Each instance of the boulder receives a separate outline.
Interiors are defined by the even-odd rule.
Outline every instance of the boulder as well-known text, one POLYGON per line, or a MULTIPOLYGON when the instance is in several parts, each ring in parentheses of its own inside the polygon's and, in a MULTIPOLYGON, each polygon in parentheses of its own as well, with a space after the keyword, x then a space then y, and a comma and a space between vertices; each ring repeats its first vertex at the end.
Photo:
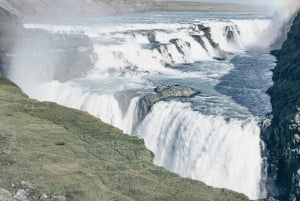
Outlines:
POLYGON ((156 87, 154 90, 155 93, 146 95, 139 100, 139 113, 138 115, 139 121, 142 121, 151 109, 154 104, 160 101, 161 101, 172 98, 181 97, 192 97, 200 93, 199 91, 190 87, 178 85, 163 85, 156 87))
POLYGON ((28 200, 27 197, 27 192, 23 189, 19 189, 13 197, 15 199, 19 201, 27 201, 28 200))
POLYGON ((152 31, 153 32, 149 32, 147 35, 147 37, 150 43, 158 43, 158 41, 156 41, 156 33, 152 31))

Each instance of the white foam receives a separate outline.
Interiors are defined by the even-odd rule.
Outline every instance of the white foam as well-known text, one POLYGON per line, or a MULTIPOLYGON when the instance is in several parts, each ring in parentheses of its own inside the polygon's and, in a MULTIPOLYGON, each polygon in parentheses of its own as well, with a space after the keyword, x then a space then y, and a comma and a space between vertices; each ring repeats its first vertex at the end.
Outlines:
POLYGON ((183 176, 203 181, 207 184, 212 186, 231 189, 247 195, 252 199, 256 199, 260 198, 260 190, 261 168, 262 162, 260 150, 260 130, 257 124, 254 120, 244 121, 234 120, 226 121, 221 117, 207 116, 199 113, 192 110, 190 104, 177 102, 160 102, 154 106, 152 111, 143 122, 138 131, 138 136, 144 139, 147 147, 155 153, 155 163, 164 167, 183 176))
MULTIPOLYGON (((94 63, 94 68, 85 76, 86 82, 100 81, 96 84, 100 89, 96 90, 79 82, 71 81, 64 83, 54 81, 44 80, 45 83, 37 87, 26 86, 26 92, 32 97, 40 100, 51 101, 70 107, 86 111, 99 118, 103 121, 119 128, 130 134, 135 134, 145 139, 146 146, 155 153, 155 163, 163 166, 185 177, 189 177, 203 181, 209 185, 217 187, 228 188, 245 194, 254 200, 265 196, 260 194, 261 164, 259 129, 254 119, 226 121, 222 116, 213 116, 202 114, 192 109, 191 104, 178 102, 162 102, 155 104, 150 114, 147 115, 143 122, 137 122, 138 97, 132 98, 127 107, 123 109, 113 93, 130 88, 142 88, 146 85, 151 85, 142 77, 146 73, 163 74, 181 78, 189 74, 166 67, 166 64, 182 64, 213 60, 219 53, 204 36, 202 31, 195 31, 192 24, 135 24, 113 25, 92 25, 88 26, 28 24, 24 26, 31 29, 36 28, 47 30, 52 33, 87 35, 93 39, 94 63), (156 34, 156 40, 161 44, 150 44, 146 33, 152 31, 156 34), (205 48, 192 37, 193 34, 202 36, 205 48), (136 133, 132 132, 138 123, 140 123, 136 133), (150 45, 161 45, 151 49, 150 45), (169 41, 174 38, 176 45, 169 41), (129 76, 135 78, 130 80, 129 76)), ((239 52, 260 46, 261 42, 268 34, 264 34, 270 25, 270 20, 228 20, 226 21, 211 21, 199 22, 210 27, 212 39, 219 44, 221 49, 232 52, 239 52), (234 41, 228 41, 226 35, 226 29, 229 25, 234 34, 234 41)), ((232 67, 226 64, 222 69, 214 71, 207 69, 200 72, 196 76, 217 79, 229 71, 232 67)), ((26 81, 20 76, 12 76, 17 83, 21 83, 21 87, 25 87, 26 81)), ((37 72, 30 72, 35 76, 37 72)))

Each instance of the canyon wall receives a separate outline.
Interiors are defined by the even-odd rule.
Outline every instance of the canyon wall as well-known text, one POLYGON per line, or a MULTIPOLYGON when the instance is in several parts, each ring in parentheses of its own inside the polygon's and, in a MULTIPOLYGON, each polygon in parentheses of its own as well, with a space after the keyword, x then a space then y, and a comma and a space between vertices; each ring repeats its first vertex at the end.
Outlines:
POLYGON ((298 14, 295 19, 293 24, 288 34, 288 37, 280 50, 273 51, 273 53, 277 58, 278 62, 277 65, 273 71, 274 75, 273 76, 274 85, 268 91, 268 93, 271 97, 271 102, 273 109, 273 111, 263 123, 263 130, 262 137, 266 144, 267 156, 267 164, 268 177, 267 184, 269 195, 283 201, 293 201, 300 200, 300 116, 300 14, 298 14))

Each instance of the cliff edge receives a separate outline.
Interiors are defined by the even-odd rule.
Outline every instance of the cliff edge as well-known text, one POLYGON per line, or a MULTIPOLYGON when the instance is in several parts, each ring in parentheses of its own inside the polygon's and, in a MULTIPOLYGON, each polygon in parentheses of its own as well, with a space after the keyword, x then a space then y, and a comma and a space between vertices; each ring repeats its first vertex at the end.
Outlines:
POLYGON ((143 140, 123 134, 120 130, 106 124, 86 113, 60 106, 56 104, 31 100, 16 86, 5 78, 0 76, 0 200, 22 201, 39 200, 76 200, 80 201, 131 200, 183 200, 224 201, 239 201, 248 200, 245 196, 226 190, 211 188, 200 182, 182 178, 153 164, 153 154, 145 148, 143 140))
POLYGON ((283 201, 293 201, 300 200, 300 116, 300 12, 296 17, 288 34, 288 38, 284 43, 281 50, 275 51, 273 53, 277 58, 278 62, 275 68, 273 77, 274 85, 268 91, 268 93, 271 97, 271 102, 273 109, 272 113, 264 123, 262 137, 265 141, 267 153, 267 166, 268 176, 267 183, 269 195, 283 201))

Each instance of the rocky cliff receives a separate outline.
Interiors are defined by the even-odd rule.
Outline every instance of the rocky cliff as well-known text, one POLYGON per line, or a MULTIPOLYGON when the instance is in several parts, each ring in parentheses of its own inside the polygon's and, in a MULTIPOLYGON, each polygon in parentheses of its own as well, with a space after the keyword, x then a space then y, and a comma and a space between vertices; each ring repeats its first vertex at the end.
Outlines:
POLYGON ((281 50, 272 52, 278 58, 278 63, 273 73, 274 86, 267 91, 271 97, 271 102, 273 109, 272 113, 264 123, 262 137, 265 141, 267 153, 267 166, 268 176, 267 183, 269 195, 283 201, 293 201, 300 200, 300 117, 300 13, 296 17, 292 26, 288 34, 288 38, 284 43, 281 50))

